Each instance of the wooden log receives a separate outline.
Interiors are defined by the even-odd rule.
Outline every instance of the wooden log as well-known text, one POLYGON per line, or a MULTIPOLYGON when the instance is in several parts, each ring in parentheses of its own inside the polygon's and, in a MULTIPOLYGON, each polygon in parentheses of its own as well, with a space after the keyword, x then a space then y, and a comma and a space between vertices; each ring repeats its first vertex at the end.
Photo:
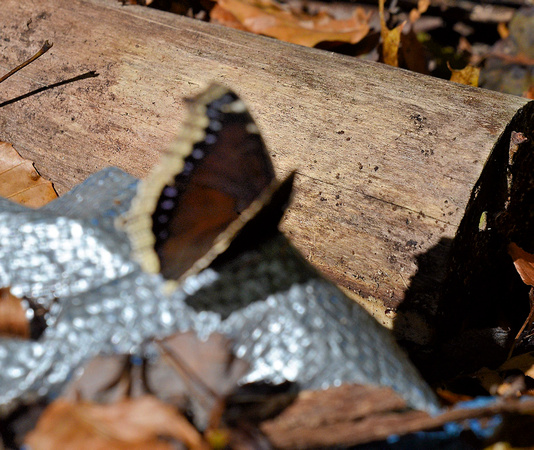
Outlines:
POLYGON ((113 0, 3 0, 0 20, 3 38, 0 44, 0 70, 6 72, 37 50, 46 38, 55 44, 49 53, 0 86, 0 139, 11 142, 24 157, 34 159, 39 172, 53 181, 60 194, 103 167, 115 165, 139 177, 145 176, 173 137, 184 114, 184 97, 193 95, 212 82, 224 83, 239 93, 249 106, 265 138, 280 177, 296 168, 298 175, 294 199, 282 227, 310 262, 369 309, 385 326, 394 327, 401 337, 420 343, 429 342, 450 243, 463 216, 469 197, 495 142, 524 99, 468 87, 345 56, 302 47, 137 6, 124 6, 113 0))
MULTIPOLYGON (((514 441, 520 440, 525 446, 530 444, 528 428, 532 421, 525 416, 532 413, 534 401, 522 399, 510 399, 506 401, 491 403, 485 406, 466 408, 455 408, 433 417, 421 411, 408 411, 402 409, 402 400, 390 389, 371 386, 345 385, 323 391, 301 392, 295 402, 274 418, 261 423, 260 428, 277 449, 306 449, 348 447, 375 441, 373 448, 380 448, 379 442, 393 436, 399 438, 415 432, 436 430, 446 424, 455 423, 460 429, 471 430, 479 423, 476 419, 490 418, 502 413, 506 422, 527 425, 520 431, 514 428, 514 433, 508 438, 514 441), (521 420, 521 415, 526 421, 521 420)), ((425 440, 426 448, 432 448, 435 442, 429 434, 425 440)), ((413 442, 424 442, 421 436, 410 441, 406 448, 417 447, 413 442)), ((457 445, 460 449, 463 441, 458 438, 457 445)), ((446 432, 441 435, 442 443, 446 432)), ((383 447, 387 448, 387 444, 383 443, 383 447)), ((505 434, 506 427, 502 427, 505 434)))

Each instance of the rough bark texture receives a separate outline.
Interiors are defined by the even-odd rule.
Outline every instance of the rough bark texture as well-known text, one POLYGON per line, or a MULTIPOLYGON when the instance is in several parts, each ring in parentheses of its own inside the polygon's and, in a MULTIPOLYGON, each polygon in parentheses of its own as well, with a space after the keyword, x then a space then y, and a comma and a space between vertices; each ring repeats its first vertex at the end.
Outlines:
MULTIPOLYGON (((447 423, 455 422, 458 427, 466 430, 485 425, 484 419, 500 414, 509 428, 504 427, 491 438, 496 443, 506 435, 506 442, 521 442, 521 445, 529 445, 531 421, 528 417, 534 407, 534 401, 524 401, 513 399, 478 407, 452 409, 433 417, 421 411, 407 411, 402 408, 403 401, 392 391, 386 388, 352 385, 346 385, 324 391, 306 392, 301 393, 294 403, 273 419, 263 422, 260 427, 277 449, 307 449, 348 447, 375 441, 373 448, 387 448, 385 443, 381 446, 377 442, 393 436, 393 441, 410 433, 427 430, 435 430, 447 423), (508 430, 513 428, 512 434, 508 430)), ((424 446, 431 448, 445 441, 445 433, 441 431, 441 437, 414 435, 412 440, 400 444, 400 448, 414 448, 424 446)), ((464 441, 459 438, 450 444, 450 448, 463 448, 468 438, 464 441)))
POLYGON ((265 138, 280 177, 296 168, 298 174, 294 199, 282 227, 312 263, 364 305, 385 325, 395 328, 402 337, 422 344, 430 341, 448 251, 473 189, 496 141, 524 99, 463 86, 332 53, 309 49, 137 6, 124 6, 113 0, 3 0, 0 18, 0 71, 6 72, 36 51, 46 38, 55 44, 49 53, 0 86, 0 139, 12 143, 24 157, 34 159, 39 172, 53 181, 61 194, 104 166, 115 165, 139 177, 145 176, 177 130, 185 110, 184 97, 194 95, 210 82, 224 83, 239 93, 249 106, 265 138))

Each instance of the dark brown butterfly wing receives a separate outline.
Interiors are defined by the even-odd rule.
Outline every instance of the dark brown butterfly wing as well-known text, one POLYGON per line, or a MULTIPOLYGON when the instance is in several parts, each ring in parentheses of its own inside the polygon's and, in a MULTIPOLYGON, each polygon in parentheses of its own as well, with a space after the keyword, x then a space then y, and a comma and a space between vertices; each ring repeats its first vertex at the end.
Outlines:
POLYGON ((243 224, 259 211, 265 199, 255 203, 263 195, 269 198, 276 189, 274 172, 270 158, 256 126, 242 101, 232 92, 223 87, 214 85, 194 100, 182 134, 163 157, 161 162, 141 185, 123 225, 131 239, 135 257, 146 271, 153 272, 160 271, 166 279, 177 280, 192 271, 203 270, 216 255, 224 250, 243 224), (253 211, 247 211, 254 204, 253 211), (212 255, 203 261, 207 254, 212 255))

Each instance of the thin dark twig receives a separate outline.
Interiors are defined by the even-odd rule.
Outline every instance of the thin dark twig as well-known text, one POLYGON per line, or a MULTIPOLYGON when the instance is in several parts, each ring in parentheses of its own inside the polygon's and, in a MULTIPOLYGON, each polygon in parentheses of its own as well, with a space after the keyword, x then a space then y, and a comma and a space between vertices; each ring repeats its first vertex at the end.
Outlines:
POLYGON ((91 71, 66 80, 65 80, 46 86, 37 89, 28 93, 22 95, 13 99, 5 101, 2 103, 0 103, 0 108, 11 104, 29 97, 47 90, 51 89, 73 82, 88 78, 92 78, 100 75, 95 71, 91 71))
POLYGON ((510 359, 515 348, 520 338, 522 333, 526 327, 527 331, 531 331, 533 326, 534 316, 534 287, 531 287, 529 293, 530 311, 528 316, 523 325, 519 331, 514 339, 512 346, 508 354, 507 359, 510 359))
POLYGON ((15 73, 17 72, 38 58, 49 50, 53 45, 53 43, 49 43, 48 40, 47 40, 36 54, 29 59, 18 66, 16 67, 8 73, 0 78, 0 83, 4 81, 15 73))
MULTIPOLYGON (((194 370, 187 365, 176 353, 171 351, 163 341, 155 340, 156 346, 160 349, 163 356, 177 372, 190 391, 196 391, 202 394, 199 390, 202 390, 213 399, 220 400, 220 396, 197 375, 194 370)), ((208 404, 204 395, 202 395, 196 399, 205 406, 208 404)))

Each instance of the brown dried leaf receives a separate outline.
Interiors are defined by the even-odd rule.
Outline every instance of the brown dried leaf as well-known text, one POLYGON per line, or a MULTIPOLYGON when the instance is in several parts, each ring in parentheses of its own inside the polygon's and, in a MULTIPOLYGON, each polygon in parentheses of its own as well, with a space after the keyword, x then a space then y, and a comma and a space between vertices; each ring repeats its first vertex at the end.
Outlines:
MULTIPOLYGON (((172 370, 178 378, 174 384, 185 383, 193 412, 195 423, 202 429, 206 428, 211 422, 219 420, 225 397, 236 389, 238 382, 246 373, 249 369, 249 364, 245 361, 236 358, 232 352, 232 343, 228 338, 218 333, 212 333, 206 341, 200 340, 194 332, 176 333, 162 340, 156 341, 158 347, 162 355, 163 359, 149 376, 149 384, 158 397, 169 397, 169 390, 163 386, 152 385, 151 379, 159 374, 160 380, 164 372, 172 370)), ((172 379, 166 375, 167 380, 172 379)))
POLYGON ((273 0, 217 0, 218 5, 223 9, 231 13, 243 27, 249 31, 273 37, 288 42, 311 47, 325 41, 347 42, 353 44, 358 42, 369 33, 369 15, 361 8, 356 8, 351 18, 347 20, 337 20, 324 11, 312 16, 305 13, 294 13, 273 0))
POLYGON ((48 407, 40 418, 36 428, 26 437, 25 444, 35 450, 72 449, 148 449, 165 450, 175 448, 165 437, 174 439, 185 444, 190 448, 202 449, 207 448, 201 436, 185 418, 180 415, 171 407, 163 403, 153 396, 145 396, 134 399, 126 399, 116 403, 103 405, 87 402, 75 403, 63 400, 57 400, 48 407))
POLYGON ((310 391, 301 392, 295 402, 274 418, 261 423, 260 428, 275 448, 324 448, 349 446, 379 440, 378 434, 401 434, 400 430, 410 421, 428 417, 426 413, 418 411, 410 411, 405 414, 398 413, 406 410, 406 401, 390 388, 367 385, 346 384, 339 387, 332 387, 326 390, 310 391))
POLYGON ((248 31, 246 27, 241 24, 233 14, 229 11, 223 8, 217 3, 210 12, 210 16, 211 20, 222 25, 236 29, 248 31))
MULTIPOLYGON (((74 377, 64 389, 61 396, 64 400, 76 401, 80 399, 101 403, 114 403, 124 398, 129 395, 133 396, 138 392, 132 392, 134 389, 134 376, 137 375, 129 363, 130 359, 130 355, 100 355, 93 358, 85 364, 79 377, 74 377)), ((142 391, 143 395, 147 391, 142 391)))
POLYGON ((464 69, 458 70, 451 68, 448 63, 448 69, 452 72, 450 80, 451 81, 466 85, 477 87, 480 73, 480 68, 475 67, 468 64, 464 69))
MULTIPOLYGON (((403 400, 392 390, 384 387, 352 385, 329 389, 325 391, 302 392, 294 403, 277 417, 262 423, 260 427, 276 449, 348 447, 373 442, 373 448, 379 448, 380 441, 388 439, 393 435, 404 436, 421 430, 435 430, 448 423, 454 422, 464 429, 468 429, 473 422, 465 419, 491 417, 501 413, 506 414, 524 415, 528 419, 534 410, 534 400, 521 400, 512 398, 505 402, 492 403, 483 407, 444 409, 438 416, 431 416, 423 412, 407 410, 401 407, 403 400)), ((388 444, 384 443, 383 448, 388 448, 388 444)))
POLYGON ((534 379, 534 352, 528 353, 516 356, 508 360, 500 366, 498 370, 501 371, 511 370, 515 369, 519 370, 526 375, 534 379))
MULTIPOLYGON (((534 255, 528 253, 512 242, 508 247, 508 254, 512 257, 515 267, 523 282, 531 287, 529 294, 530 312, 515 338, 509 353, 509 359, 512 354, 518 342, 524 329, 531 330, 534 318, 534 255)), ((515 145, 512 141, 520 141, 524 137, 521 132, 519 137, 517 133, 512 135, 510 149, 509 161, 513 163, 514 149, 515 145)))
POLYGON ((126 4, 131 5, 135 5, 148 6, 154 2, 154 0, 121 0, 122 4, 124 5, 126 4))
POLYGON ((27 339, 30 337, 30 326, 25 314, 24 308, 21 304, 21 299, 11 294, 8 288, 0 288, 0 336, 5 337, 17 337, 27 339))
POLYGON ((402 31, 406 22, 404 22, 391 30, 387 27, 384 16, 384 4, 385 0, 379 0, 379 12, 381 27, 382 49, 382 58, 384 63, 398 68, 398 54, 402 31))
POLYGON ((407 33, 401 33, 401 48, 404 65, 408 70, 423 74, 428 74, 427 62, 425 55, 424 47, 418 39, 417 36, 412 27, 411 26, 407 33))
POLYGON ((501 39, 507 39, 510 35, 510 31, 506 23, 502 22, 500 22, 497 27, 497 30, 501 39))
POLYGON ((509 377, 498 387, 497 391, 497 395, 508 398, 517 397, 521 397, 523 393, 526 389, 525 378, 522 374, 516 374, 509 377))
POLYGON ((236 358, 232 353, 232 342, 225 336, 218 333, 212 333, 206 341, 200 340, 194 332, 174 333, 176 334, 156 342, 162 353, 167 356, 174 369, 183 374, 191 384, 190 390, 208 391, 212 395, 222 398, 235 389, 239 380, 249 371, 249 365, 246 361, 236 358))
POLYGON ((418 3, 417 8, 414 8, 410 11, 409 16, 409 20, 412 24, 418 20, 421 16, 421 15, 427 11, 431 3, 430 0, 418 0, 418 3))
POLYGON ((534 379, 534 352, 524 354, 519 355, 509 359, 496 369, 489 369, 485 367, 476 372, 474 376, 485 390, 492 395, 497 395, 507 397, 516 397, 526 392, 526 387, 523 374, 534 379), (523 375, 517 375, 507 376, 512 371, 520 371, 523 375))
POLYGON ((404 22, 391 30, 387 29, 387 27, 382 29, 381 33, 383 42, 383 59, 384 63, 398 68, 398 52, 400 44, 401 34, 403 29, 406 22, 404 22))
POLYGON ((32 162, 21 157, 11 144, 0 141, 0 195, 20 204, 30 207, 39 207, 44 205, 58 197, 52 185, 52 183, 42 178, 35 169, 32 162))
POLYGON ((531 286, 534 286, 534 255, 527 252, 522 249, 516 244, 512 242, 508 247, 508 254, 512 257, 515 267, 521 278, 524 283, 531 286))

